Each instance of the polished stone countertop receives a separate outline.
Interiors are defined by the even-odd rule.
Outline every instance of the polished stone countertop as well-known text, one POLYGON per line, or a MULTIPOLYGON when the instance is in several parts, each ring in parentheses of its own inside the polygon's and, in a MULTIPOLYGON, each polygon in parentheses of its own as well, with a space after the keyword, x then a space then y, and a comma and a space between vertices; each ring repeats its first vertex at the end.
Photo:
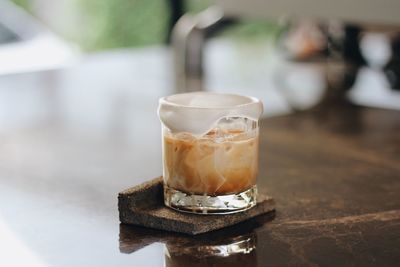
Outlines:
POLYGON ((361 107, 348 104, 328 105, 297 113, 265 118, 261 122, 259 189, 275 198, 277 210, 275 216, 263 216, 224 230, 193 237, 119 224, 116 195, 122 190, 161 175, 161 133, 156 111, 158 97, 172 93, 171 89, 160 81, 167 78, 152 72, 139 83, 133 74, 141 68, 139 63, 108 65, 106 72, 96 62, 76 68, 0 77, 0 265, 9 266, 292 266, 397 266, 400 260, 400 111, 361 107), (118 66, 121 72, 111 72, 118 66))

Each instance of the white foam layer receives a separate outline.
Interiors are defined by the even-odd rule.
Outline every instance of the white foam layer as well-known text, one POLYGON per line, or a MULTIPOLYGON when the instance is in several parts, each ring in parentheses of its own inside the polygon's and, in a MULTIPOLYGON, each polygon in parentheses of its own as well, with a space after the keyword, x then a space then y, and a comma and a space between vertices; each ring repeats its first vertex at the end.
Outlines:
POLYGON ((215 127, 216 124, 220 119, 228 117, 242 117, 251 119, 257 121, 263 112, 263 106, 260 100, 251 97, 229 94, 223 94, 208 92, 196 92, 190 93, 172 95, 159 99, 159 105, 158 114, 161 121, 165 126, 173 132, 189 132, 196 136, 200 136, 205 134, 215 127))

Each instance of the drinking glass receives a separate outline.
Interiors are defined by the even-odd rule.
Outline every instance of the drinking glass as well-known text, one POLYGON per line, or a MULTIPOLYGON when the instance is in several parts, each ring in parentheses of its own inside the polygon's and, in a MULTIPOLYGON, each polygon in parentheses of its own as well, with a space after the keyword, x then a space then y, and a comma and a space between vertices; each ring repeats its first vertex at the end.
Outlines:
POLYGON ((194 93, 178 94, 164 97, 159 100, 158 114, 162 124, 164 201, 165 205, 171 208, 187 212, 210 214, 223 214, 237 212, 251 208, 256 204, 257 192, 256 180, 258 171, 259 131, 258 120, 263 110, 262 104, 257 98, 238 95, 206 92, 196 92, 194 93))

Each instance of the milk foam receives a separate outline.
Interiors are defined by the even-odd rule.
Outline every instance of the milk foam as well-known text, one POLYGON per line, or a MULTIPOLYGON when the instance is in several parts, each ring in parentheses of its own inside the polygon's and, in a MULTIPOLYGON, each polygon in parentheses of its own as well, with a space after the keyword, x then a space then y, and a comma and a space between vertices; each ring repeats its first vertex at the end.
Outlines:
POLYGON ((201 136, 213 129, 220 119, 228 117, 243 117, 257 121, 263 112, 263 106, 260 100, 252 97, 243 96, 231 94, 223 94, 207 92, 196 92, 192 93, 178 94, 160 98, 159 103, 158 114, 161 121, 172 133, 183 132, 189 132, 196 136, 201 136))

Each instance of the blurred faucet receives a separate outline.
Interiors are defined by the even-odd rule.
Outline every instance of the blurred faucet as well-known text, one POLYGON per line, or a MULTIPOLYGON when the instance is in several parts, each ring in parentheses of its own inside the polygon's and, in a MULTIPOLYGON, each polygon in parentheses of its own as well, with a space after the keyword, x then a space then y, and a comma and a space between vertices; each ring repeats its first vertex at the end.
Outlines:
POLYGON ((198 91, 203 89, 203 48, 207 35, 217 28, 224 18, 222 10, 219 7, 213 6, 196 15, 185 14, 177 23, 172 33, 172 43, 174 54, 174 60, 176 91, 181 93, 182 92, 198 91))

